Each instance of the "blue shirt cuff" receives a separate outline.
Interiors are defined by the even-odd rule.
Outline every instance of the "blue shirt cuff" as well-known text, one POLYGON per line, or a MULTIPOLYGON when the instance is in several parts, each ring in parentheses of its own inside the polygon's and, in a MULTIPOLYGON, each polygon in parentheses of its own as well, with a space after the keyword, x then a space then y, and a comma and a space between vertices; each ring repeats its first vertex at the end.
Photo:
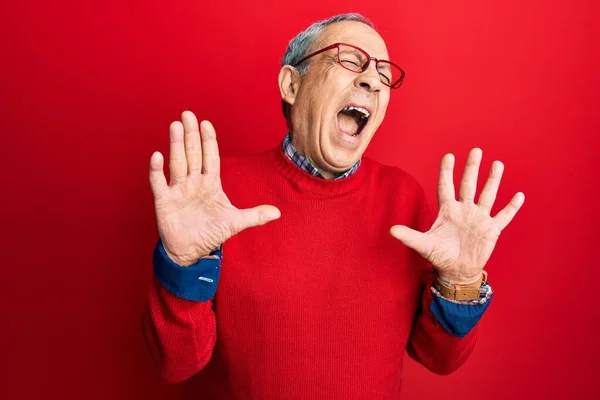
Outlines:
POLYGON ((201 302, 205 302, 211 300, 215 295, 220 273, 221 258, 222 254, 221 249, 213 251, 210 255, 216 258, 202 258, 197 262, 187 267, 183 267, 177 264, 170 259, 165 250, 161 240, 159 240, 155 249, 153 256, 154 275, 164 288, 176 296, 184 299, 201 302))
POLYGON ((475 326, 480 320, 490 303, 493 296, 493 291, 490 285, 486 283, 482 288, 482 295, 479 300, 469 301, 453 301, 443 298, 436 289, 432 287, 433 299, 430 306, 430 310, 438 321, 444 328, 448 332, 452 335, 461 338, 465 337, 475 326))

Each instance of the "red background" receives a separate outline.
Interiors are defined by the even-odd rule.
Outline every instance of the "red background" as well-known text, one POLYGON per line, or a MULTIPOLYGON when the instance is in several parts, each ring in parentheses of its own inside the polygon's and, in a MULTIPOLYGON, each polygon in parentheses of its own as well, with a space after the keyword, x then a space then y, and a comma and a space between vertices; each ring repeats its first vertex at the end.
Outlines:
POLYGON ((386 119, 367 152, 370 157, 405 168, 423 184, 433 201, 439 161, 444 152, 455 152, 460 172, 469 148, 479 145, 485 152, 481 182, 494 158, 507 165, 497 205, 505 205, 517 190, 526 193, 526 204, 502 236, 487 268, 497 294, 482 322, 482 339, 468 363, 452 376, 437 377, 411 361, 406 365, 403 399, 472 398, 485 394, 487 399, 563 398, 600 399, 598 356, 598 227, 596 137, 599 131, 600 78, 598 3, 593 1, 486 1, 466 0, 326 2, 314 0, 276 5, 264 0, 246 4, 240 1, 105 2, 3 2, 0 8, 0 129, 2 141, 1 195, 0 388, 1 398, 170 399, 187 391, 188 385, 170 387, 157 382, 144 361, 139 328, 146 286, 151 275, 151 253, 157 237, 147 173, 149 159, 154 149, 168 154, 168 126, 186 108, 215 124, 223 154, 256 152, 277 145, 285 133, 276 83, 279 62, 288 40, 312 22, 341 12, 359 11, 374 21, 387 42, 391 57, 407 71, 405 85, 393 95, 386 119))

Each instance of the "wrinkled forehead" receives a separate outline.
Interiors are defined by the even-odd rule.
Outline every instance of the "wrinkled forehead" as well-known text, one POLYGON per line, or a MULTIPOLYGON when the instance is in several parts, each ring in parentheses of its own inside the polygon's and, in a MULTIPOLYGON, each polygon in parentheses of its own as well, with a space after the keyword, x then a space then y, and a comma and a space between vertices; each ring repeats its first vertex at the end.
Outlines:
POLYGON ((327 26, 322 32, 311 50, 314 51, 329 45, 340 42, 355 45, 366 51, 369 55, 376 58, 389 60, 389 55, 384 40, 374 29, 363 23, 354 21, 341 21, 327 26))

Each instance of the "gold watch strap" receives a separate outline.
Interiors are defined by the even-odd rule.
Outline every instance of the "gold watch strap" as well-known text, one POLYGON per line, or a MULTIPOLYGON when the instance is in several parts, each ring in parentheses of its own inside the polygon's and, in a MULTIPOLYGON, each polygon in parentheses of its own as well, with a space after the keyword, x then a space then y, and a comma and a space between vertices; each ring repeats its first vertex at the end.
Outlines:
POLYGON ((483 275, 482 280, 472 284, 466 285, 453 285, 441 280, 436 276, 435 285, 436 288, 444 298, 452 300, 476 300, 480 298, 480 290, 482 283, 487 282, 487 272, 483 270, 483 275))

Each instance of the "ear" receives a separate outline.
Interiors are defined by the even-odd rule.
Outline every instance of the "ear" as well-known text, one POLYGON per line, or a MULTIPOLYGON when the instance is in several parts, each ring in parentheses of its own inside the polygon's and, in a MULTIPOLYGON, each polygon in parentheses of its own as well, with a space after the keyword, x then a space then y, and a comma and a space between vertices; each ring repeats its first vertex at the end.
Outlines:
POLYGON ((290 65, 283 65, 279 73, 278 80, 281 97, 284 102, 290 105, 294 104, 300 85, 300 77, 298 71, 290 65))

